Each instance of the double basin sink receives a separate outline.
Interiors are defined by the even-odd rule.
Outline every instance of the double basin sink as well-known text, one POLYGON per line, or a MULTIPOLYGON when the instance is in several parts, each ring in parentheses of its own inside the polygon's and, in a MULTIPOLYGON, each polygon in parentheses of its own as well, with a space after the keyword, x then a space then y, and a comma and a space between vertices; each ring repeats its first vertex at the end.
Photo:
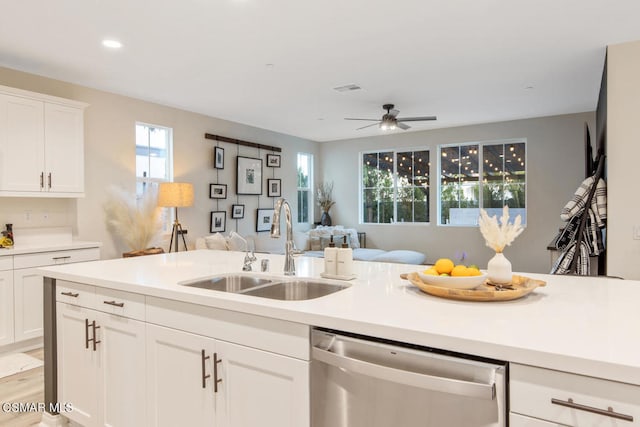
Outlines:
POLYGON ((293 278, 269 277, 235 273, 221 275, 195 281, 182 283, 181 285, 217 291, 227 292, 286 301, 296 301, 313 299, 334 293, 347 288, 350 285, 321 281, 316 279, 302 278, 293 278))

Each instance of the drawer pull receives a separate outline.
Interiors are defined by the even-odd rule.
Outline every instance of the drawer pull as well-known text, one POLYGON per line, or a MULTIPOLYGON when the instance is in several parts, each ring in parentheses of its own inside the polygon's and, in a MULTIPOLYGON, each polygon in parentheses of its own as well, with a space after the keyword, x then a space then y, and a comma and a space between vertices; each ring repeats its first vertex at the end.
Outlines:
POLYGON ((211 376, 210 374, 206 374, 206 360, 210 359, 210 356, 206 356, 205 354, 205 350, 203 348, 201 351, 201 358, 202 378, 202 389, 206 388, 206 380, 211 376))
POLYGON ((79 293, 67 292, 61 292, 61 295, 69 296, 70 297, 77 298, 79 295, 79 293))
POLYGON ((57 257, 52 257, 52 260, 56 261, 61 260, 69 259, 72 257, 70 256, 61 256, 57 257))
POLYGON ((561 399, 552 398, 550 403, 570 408, 584 411, 601 415, 619 419, 631 422, 635 421, 634 420, 633 416, 619 413, 615 412, 611 406, 606 410, 593 407, 576 403, 570 397, 567 401, 559 400, 561 399))
POLYGON ((124 306, 124 302, 120 302, 118 303, 113 300, 111 301, 103 301, 104 304, 112 305, 113 306, 122 307, 124 306))
POLYGON ((218 393, 218 383, 222 383, 222 379, 218 377, 218 363, 222 363, 222 359, 218 359, 217 357, 217 353, 214 352, 214 361, 213 359, 214 365, 213 363, 214 371, 214 393, 218 393))

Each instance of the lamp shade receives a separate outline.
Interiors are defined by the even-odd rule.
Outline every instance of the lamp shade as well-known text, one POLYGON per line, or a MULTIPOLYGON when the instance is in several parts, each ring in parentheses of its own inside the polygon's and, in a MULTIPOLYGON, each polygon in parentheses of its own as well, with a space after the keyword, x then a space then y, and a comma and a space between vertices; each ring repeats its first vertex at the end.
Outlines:
POLYGON ((193 205, 194 195, 193 185, 190 183, 164 182, 166 183, 160 183, 158 195, 158 206, 163 207, 185 207, 193 205))

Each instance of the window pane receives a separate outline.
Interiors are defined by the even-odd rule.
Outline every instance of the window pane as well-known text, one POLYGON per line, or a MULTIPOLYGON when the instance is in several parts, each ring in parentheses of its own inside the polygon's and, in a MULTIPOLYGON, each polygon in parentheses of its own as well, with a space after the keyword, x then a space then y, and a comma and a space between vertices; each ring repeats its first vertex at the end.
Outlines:
POLYGON ((298 210, 297 217, 298 223, 308 223, 312 222, 312 216, 311 212, 312 206, 312 177, 313 157, 311 154, 303 153, 297 153, 297 186, 298 190, 297 194, 298 210))
POLYGON ((397 152, 396 157, 397 179, 396 183, 397 187, 397 222, 428 222, 428 204, 429 174, 429 151, 408 151, 406 152, 397 152))
POLYGON ((372 153, 364 154, 362 160, 363 182, 363 222, 382 223, 388 223, 392 221, 394 216, 394 202, 393 198, 394 188, 393 186, 394 156, 393 152, 388 152, 372 153))

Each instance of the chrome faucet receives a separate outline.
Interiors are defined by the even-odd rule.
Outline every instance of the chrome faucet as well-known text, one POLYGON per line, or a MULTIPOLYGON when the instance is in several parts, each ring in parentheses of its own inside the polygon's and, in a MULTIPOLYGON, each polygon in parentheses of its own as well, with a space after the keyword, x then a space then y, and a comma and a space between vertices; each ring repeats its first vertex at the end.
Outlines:
POLYGON ((243 263, 242 271, 252 271, 252 263, 258 260, 253 250, 251 252, 251 256, 249 253, 249 245, 247 240, 243 237, 234 231, 230 232, 230 236, 235 236, 244 242, 246 252, 243 263))
POLYGON ((286 228, 285 256, 284 273, 286 275, 291 276, 295 275, 295 265, 294 254, 297 254, 294 246, 292 226, 292 218, 290 204, 283 198, 281 198, 276 201, 274 208, 274 214, 272 222, 270 234, 272 238, 280 238, 280 217, 281 209, 284 205, 285 214, 286 228))

